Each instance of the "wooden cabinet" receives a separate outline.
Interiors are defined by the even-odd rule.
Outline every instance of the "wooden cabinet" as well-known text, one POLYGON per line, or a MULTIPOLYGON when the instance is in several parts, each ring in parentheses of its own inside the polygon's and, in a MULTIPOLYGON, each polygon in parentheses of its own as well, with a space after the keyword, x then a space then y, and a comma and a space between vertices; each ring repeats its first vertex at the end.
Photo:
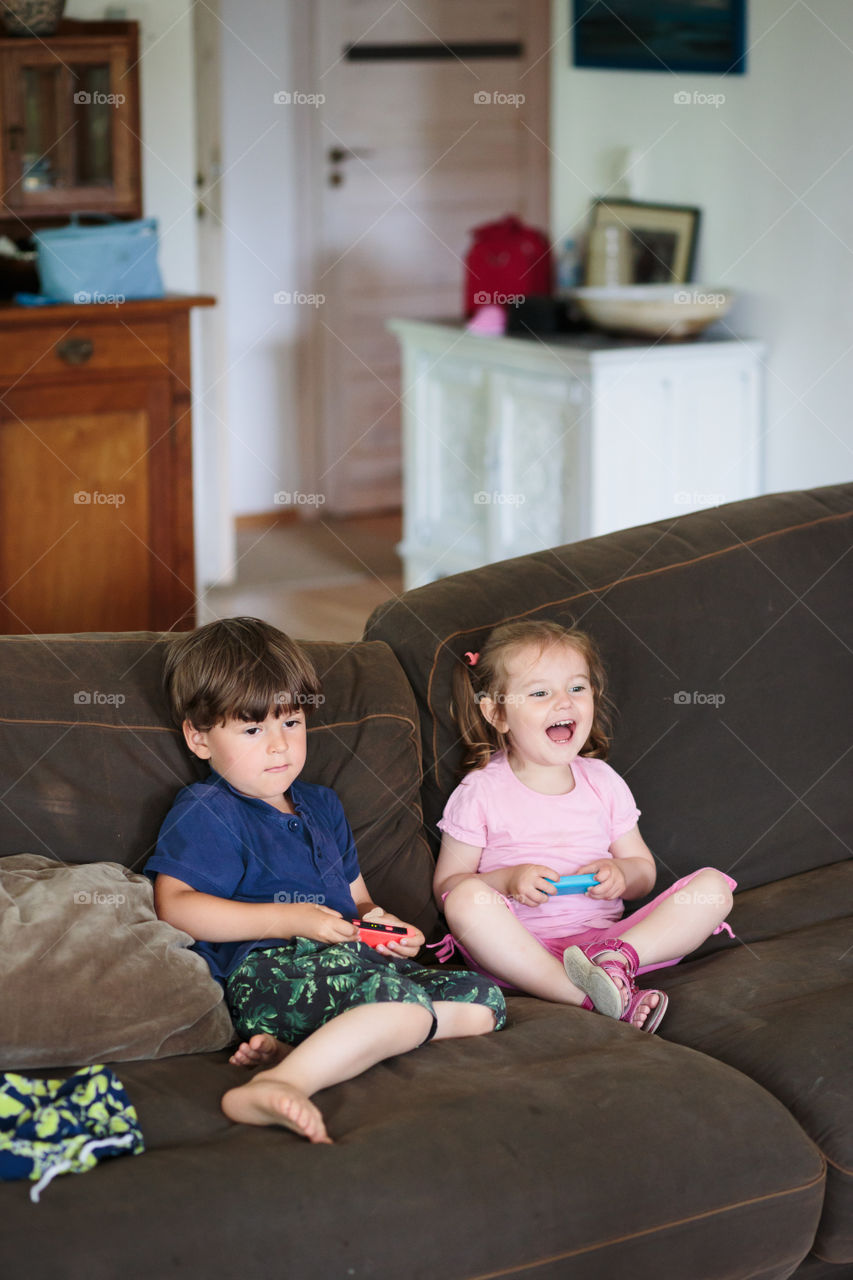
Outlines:
POLYGON ((69 22, 62 23, 57 34, 46 39, 0 38, 0 194, 0 229, 15 237, 23 230, 66 221, 71 212, 89 210, 125 217, 139 217, 141 209, 137 24, 128 22, 69 22))
POLYGON ((195 624, 189 334, 189 308, 215 302, 209 297, 171 297, 162 300, 127 302, 118 307, 69 305, 40 309, 0 306, 0 631, 6 633, 190 628, 195 624))
POLYGON ((404 562, 406 589, 473 567, 759 494, 763 345, 755 341, 717 340, 650 345, 593 334, 550 341, 470 335, 458 326, 411 321, 391 322, 403 349, 404 539, 398 550, 404 562))

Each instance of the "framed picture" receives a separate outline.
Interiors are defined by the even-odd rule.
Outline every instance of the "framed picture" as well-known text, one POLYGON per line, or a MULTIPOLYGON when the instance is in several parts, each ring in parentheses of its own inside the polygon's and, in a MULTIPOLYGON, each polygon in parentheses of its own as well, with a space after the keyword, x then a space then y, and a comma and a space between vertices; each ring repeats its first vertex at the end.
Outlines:
POLYGON ((746 71, 745 33, 747 0, 574 0, 571 15, 574 66, 589 68, 691 73, 742 74, 746 71))
POLYGON ((637 284, 666 283, 685 283, 691 278, 695 257, 701 209, 695 207, 656 204, 614 199, 598 199, 592 206, 590 222, 590 243, 594 238, 594 233, 607 227, 616 226, 623 232, 627 258, 626 271, 629 282, 637 284))

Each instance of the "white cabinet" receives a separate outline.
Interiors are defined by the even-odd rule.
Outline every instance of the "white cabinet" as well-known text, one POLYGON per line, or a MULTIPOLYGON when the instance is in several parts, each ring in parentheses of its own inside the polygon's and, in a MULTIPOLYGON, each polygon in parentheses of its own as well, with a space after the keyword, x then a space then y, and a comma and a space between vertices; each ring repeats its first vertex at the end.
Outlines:
POLYGON ((754 341, 712 340, 649 346, 589 334, 564 340, 473 336, 459 326, 396 319, 389 324, 402 343, 403 364, 404 537, 400 547, 407 589, 469 568, 760 493, 761 383, 763 344, 754 341))

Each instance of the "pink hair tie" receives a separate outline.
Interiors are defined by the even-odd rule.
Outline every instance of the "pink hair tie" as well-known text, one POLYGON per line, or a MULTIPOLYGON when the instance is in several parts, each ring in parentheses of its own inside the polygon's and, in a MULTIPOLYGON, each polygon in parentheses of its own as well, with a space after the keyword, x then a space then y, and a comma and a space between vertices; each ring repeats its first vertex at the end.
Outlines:
POLYGON ((473 653, 467 650, 464 656, 468 661, 468 662, 471 667, 475 667, 479 659, 480 653, 473 653))

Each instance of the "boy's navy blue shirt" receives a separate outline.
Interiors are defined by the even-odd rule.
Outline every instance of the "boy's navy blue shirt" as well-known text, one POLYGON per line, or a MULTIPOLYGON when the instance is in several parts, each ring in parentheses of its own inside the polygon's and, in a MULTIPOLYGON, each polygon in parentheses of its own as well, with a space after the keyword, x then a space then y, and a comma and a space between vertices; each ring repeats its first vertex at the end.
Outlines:
MULTIPOLYGON (((179 793, 160 830, 156 850, 145 866, 145 874, 165 873, 204 893, 246 903, 289 903, 312 902, 338 910, 349 920, 358 914, 349 886, 360 874, 354 839, 337 794, 327 787, 295 780, 287 793, 297 813, 283 814, 266 801, 243 795, 214 771, 207 780, 189 785, 179 793)), ((214 977, 223 983, 249 952, 286 944, 287 939, 274 938, 227 942, 197 941, 192 948, 205 958, 214 977)))

